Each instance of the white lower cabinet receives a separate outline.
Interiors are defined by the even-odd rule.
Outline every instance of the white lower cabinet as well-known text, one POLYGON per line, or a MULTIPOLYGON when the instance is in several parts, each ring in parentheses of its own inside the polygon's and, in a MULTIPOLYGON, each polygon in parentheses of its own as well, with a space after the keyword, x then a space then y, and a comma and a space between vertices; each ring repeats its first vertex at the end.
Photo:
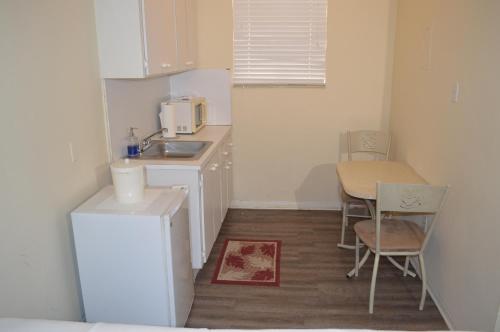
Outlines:
POLYGON ((222 169, 221 171, 222 175, 221 188, 222 212, 225 216, 230 205, 232 199, 233 189, 233 171, 232 152, 232 148, 233 144, 231 135, 223 142, 221 153, 221 163, 222 169))
POLYGON ((222 193, 221 176, 221 167, 218 153, 216 153, 210 160, 208 164, 201 172, 202 184, 202 226, 202 231, 204 235, 205 252, 207 257, 209 253, 210 253, 223 221, 222 212, 222 204, 221 197, 222 193))
POLYGON ((232 167, 231 138, 229 134, 224 140, 220 142, 209 158, 208 162, 201 169, 190 166, 150 165, 146 166, 147 174, 147 185, 154 186, 189 185, 189 207, 192 263, 194 269, 201 269, 208 258, 228 210, 232 197, 232 167))

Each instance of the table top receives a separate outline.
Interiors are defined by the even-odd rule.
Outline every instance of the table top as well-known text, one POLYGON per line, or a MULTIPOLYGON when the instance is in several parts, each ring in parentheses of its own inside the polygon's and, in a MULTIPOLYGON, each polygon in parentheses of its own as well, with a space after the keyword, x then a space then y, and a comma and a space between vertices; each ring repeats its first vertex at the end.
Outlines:
POLYGON ((389 183, 427 184, 427 182, 419 175, 414 171, 412 167, 403 162, 391 161, 345 161, 337 164, 337 173, 344 190, 349 195, 358 198, 376 200, 376 182, 379 181, 389 183))

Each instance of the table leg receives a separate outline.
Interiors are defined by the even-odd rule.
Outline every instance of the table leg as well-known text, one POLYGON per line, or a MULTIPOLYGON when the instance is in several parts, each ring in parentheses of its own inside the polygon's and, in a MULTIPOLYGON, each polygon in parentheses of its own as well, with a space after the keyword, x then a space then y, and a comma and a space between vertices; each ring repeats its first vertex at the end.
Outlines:
MULTIPOLYGON (((375 210, 371 200, 365 200, 367 206, 369 210, 371 216, 374 221, 375 219, 375 210)), ((336 245, 339 248, 353 250, 356 248, 355 245, 349 245, 341 243, 340 243, 336 245)), ((364 247, 364 245, 360 243, 360 247, 364 247)))
POLYGON ((376 217, 376 211, 374 206, 371 200, 367 199, 365 199, 365 202, 369 210, 371 216, 374 221, 376 217))

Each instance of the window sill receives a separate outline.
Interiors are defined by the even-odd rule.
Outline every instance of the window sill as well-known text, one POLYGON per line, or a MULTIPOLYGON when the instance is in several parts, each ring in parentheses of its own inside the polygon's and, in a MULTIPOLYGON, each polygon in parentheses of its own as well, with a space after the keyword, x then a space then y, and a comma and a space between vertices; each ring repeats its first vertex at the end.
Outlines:
POLYGON ((233 84, 234 89, 235 88, 316 88, 314 89, 321 88, 326 88, 326 83, 324 84, 269 84, 265 84, 261 83, 263 84, 233 84))

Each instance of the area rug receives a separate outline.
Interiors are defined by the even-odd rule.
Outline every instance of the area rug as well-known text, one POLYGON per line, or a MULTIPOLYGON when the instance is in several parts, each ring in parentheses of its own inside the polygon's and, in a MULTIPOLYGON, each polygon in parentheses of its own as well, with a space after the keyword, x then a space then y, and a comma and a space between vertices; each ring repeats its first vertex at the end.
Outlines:
POLYGON ((257 286, 279 286, 280 282, 280 259, 281 241, 277 240, 252 240, 226 239, 222 250, 218 259, 214 275, 211 283, 220 284, 252 285, 257 286))

